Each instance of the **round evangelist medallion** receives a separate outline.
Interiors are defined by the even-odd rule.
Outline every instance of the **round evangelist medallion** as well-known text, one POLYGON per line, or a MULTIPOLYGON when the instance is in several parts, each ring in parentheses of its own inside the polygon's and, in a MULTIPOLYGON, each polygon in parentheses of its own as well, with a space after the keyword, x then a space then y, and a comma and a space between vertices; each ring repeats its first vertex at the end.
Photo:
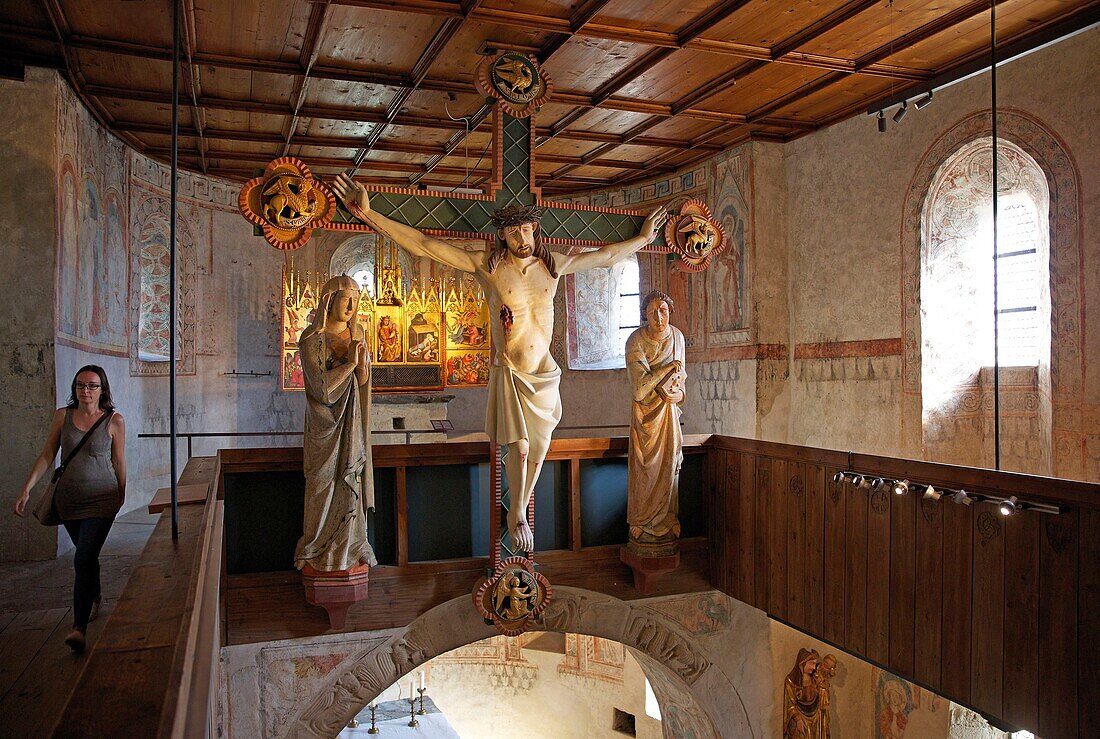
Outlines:
POLYGON ((321 227, 331 219, 336 207, 335 197, 323 184, 314 178, 305 164, 294 157, 282 157, 271 162, 260 177, 252 179, 243 186, 239 198, 239 209, 246 219, 260 227, 266 240, 277 249, 290 250, 299 248, 309 239, 313 229, 321 227))
POLYGON ((531 620, 539 615, 550 601, 552 594, 548 581, 539 573, 534 570, 534 563, 529 559, 517 556, 506 559, 499 564, 492 575, 480 582, 473 595, 475 607, 486 620, 492 622, 504 635, 515 636, 526 631, 531 620))
POLYGON ((478 90, 483 94, 498 99, 505 110, 516 118, 528 117, 544 103, 552 88, 550 79, 533 58, 518 52, 506 51, 485 59, 479 67, 476 77, 478 90))
POLYGON ((669 218, 665 226, 665 240, 680 257, 683 268, 689 271, 702 271, 707 267, 714 256, 723 252, 728 247, 728 238, 719 222, 713 218, 709 209, 703 201, 691 199, 685 202, 681 207, 678 215, 669 218))

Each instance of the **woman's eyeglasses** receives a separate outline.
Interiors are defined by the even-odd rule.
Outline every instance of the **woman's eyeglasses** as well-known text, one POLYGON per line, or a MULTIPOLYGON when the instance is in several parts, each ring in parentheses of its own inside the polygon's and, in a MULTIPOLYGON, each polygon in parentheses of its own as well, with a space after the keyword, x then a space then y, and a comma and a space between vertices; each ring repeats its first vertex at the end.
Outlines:
POLYGON ((92 391, 99 390, 102 386, 98 383, 90 383, 76 382, 75 385, 76 390, 88 390, 92 391))

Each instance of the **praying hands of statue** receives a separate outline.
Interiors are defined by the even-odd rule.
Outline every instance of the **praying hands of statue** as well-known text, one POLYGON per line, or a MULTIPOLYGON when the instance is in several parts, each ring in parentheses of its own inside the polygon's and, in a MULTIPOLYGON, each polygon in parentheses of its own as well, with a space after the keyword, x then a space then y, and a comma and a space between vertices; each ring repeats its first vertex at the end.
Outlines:
POLYGON ((356 367, 356 377, 359 385, 366 384, 369 374, 369 356, 365 342, 358 340, 353 340, 351 344, 351 350, 349 354, 354 362, 356 367))

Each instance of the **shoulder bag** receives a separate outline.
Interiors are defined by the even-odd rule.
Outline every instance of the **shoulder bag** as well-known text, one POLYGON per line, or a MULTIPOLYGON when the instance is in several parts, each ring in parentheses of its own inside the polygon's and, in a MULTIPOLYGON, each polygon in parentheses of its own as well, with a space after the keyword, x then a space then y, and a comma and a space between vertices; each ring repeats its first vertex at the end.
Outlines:
POLYGON ((114 411, 108 411, 87 431, 78 443, 62 461, 59 467, 54 470, 44 494, 35 507, 33 513, 42 525, 51 526, 56 526, 60 524, 61 520, 57 512, 55 504, 55 493, 58 482, 62 476, 68 464, 76 455, 99 426, 112 415, 114 411))

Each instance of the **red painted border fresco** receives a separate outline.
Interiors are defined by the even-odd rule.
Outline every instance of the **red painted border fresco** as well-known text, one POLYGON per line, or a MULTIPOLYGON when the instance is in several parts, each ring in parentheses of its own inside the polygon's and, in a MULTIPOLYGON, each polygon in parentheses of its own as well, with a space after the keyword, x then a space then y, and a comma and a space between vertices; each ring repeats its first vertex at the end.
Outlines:
POLYGON ((787 361, 790 357, 789 345, 781 343, 772 344, 750 344, 720 347, 712 347, 702 348, 688 352, 689 359, 699 362, 751 360, 787 361))
POLYGON ((823 342, 813 343, 800 343, 795 346, 794 359, 824 359, 854 357, 868 357, 901 356, 903 349, 903 341, 901 337, 897 338, 850 341, 823 342))

